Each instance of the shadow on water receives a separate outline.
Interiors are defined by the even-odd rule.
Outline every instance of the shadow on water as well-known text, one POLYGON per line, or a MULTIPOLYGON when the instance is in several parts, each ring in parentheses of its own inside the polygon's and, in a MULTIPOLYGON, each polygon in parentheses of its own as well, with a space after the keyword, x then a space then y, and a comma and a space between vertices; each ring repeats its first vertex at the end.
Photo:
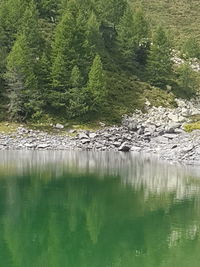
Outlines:
POLYGON ((173 165, 159 161, 155 158, 135 155, 130 153, 103 153, 63 151, 33 152, 29 151, 21 152, 0 151, 0 266, 39 267, 87 267, 136 267, 166 267, 170 266, 195 267, 199 266, 200 258, 199 252, 200 246, 199 232, 200 228, 200 168, 173 165))

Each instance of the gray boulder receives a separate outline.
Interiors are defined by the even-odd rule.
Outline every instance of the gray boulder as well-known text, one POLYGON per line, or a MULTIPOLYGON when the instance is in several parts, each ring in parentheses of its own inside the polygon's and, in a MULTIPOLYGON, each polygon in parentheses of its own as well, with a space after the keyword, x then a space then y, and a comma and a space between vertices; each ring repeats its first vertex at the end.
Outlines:
POLYGON ((57 123, 55 126, 56 129, 64 129, 64 125, 57 123))
POLYGON ((119 148, 118 150, 121 151, 126 152, 130 151, 131 147, 127 142, 124 142, 119 148))

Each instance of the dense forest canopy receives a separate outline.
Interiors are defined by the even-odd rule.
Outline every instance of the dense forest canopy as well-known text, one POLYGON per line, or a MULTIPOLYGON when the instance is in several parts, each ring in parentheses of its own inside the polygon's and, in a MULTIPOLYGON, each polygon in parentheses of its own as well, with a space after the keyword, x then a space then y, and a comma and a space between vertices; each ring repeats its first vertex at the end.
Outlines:
MULTIPOLYGON (((172 55, 172 44, 165 29, 160 25, 152 30, 151 26, 142 9, 134 7, 134 0, 131 4, 124 0, 15 0, 0 0, 0 119, 4 119, 23 121, 31 121, 51 120, 51 118, 58 118, 64 120, 77 120, 81 121, 101 119, 117 121, 123 113, 128 112, 137 107, 141 108, 147 96, 155 94, 155 88, 160 88, 157 93, 167 98, 173 94, 182 95, 189 97, 195 93, 198 75, 193 72, 187 62, 179 68, 173 66, 171 59, 172 55), (169 93, 166 88, 172 88, 169 93)), ((183 46, 184 55, 193 56, 199 55, 199 47, 195 40, 189 39, 183 46)))

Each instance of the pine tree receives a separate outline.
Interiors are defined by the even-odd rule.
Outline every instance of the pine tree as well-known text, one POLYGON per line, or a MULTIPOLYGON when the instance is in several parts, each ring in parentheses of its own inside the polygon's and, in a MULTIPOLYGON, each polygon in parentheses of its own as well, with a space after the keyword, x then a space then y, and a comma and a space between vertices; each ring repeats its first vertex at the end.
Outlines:
POLYGON ((142 11, 143 10, 137 10, 134 14, 133 11, 129 8, 131 7, 127 6, 126 10, 120 21, 119 25, 117 27, 117 39, 120 51, 125 58, 131 60, 138 58, 138 54, 140 53, 141 48, 142 48, 146 47, 144 45, 147 41, 149 29, 148 24, 146 20, 142 11))
POLYGON ((189 38, 183 45, 182 50, 182 54, 187 58, 196 58, 200 59, 200 46, 196 39, 197 38, 191 37, 193 38, 189 38))
POLYGON ((196 74, 194 70, 193 70, 188 62, 187 62, 183 64, 177 69, 178 79, 178 83, 179 89, 178 87, 179 93, 180 95, 185 97, 190 97, 196 93, 197 89, 199 86, 199 79, 198 74, 196 74))
POLYGON ((99 18, 101 18, 101 20, 103 23, 107 23, 113 25, 114 28, 117 24, 118 25, 120 19, 124 13, 125 10, 127 5, 127 1, 125 0, 108 0, 110 1, 104 0, 93 0, 94 4, 95 7, 98 13, 99 18))
POLYGON ((83 85, 83 79, 80 72, 79 68, 75 65, 72 70, 70 80, 70 84, 71 88, 81 88, 83 85))
MULTIPOLYGON (((86 40, 88 41, 89 47, 91 51, 97 53, 97 51, 101 50, 103 45, 101 33, 100 35, 100 25, 94 12, 92 12, 87 22, 86 27, 86 40)), ((93 55, 94 58, 94 53, 93 55)))
POLYGON ((172 75, 173 69, 172 70, 171 52, 171 48, 170 43, 166 34, 162 27, 158 27, 158 28, 153 37, 153 42, 150 48, 150 51, 148 56, 147 65, 147 69, 148 79, 151 84, 155 86, 157 86, 163 88, 168 84, 170 83, 170 79, 174 76, 172 75))
POLYGON ((85 114, 87 110, 87 106, 85 102, 85 97, 83 87, 83 78, 79 69, 77 66, 74 66, 71 73, 70 82, 71 87, 68 93, 69 102, 68 111, 68 117, 71 118, 80 118, 85 114))
POLYGON ((17 31, 18 30, 21 23, 22 17, 24 10, 22 9, 26 6, 22 2, 22 0, 5 0, 7 1, 2 1, 0 4, 0 87, 4 92, 5 90, 5 83, 4 74, 6 70, 6 59, 11 49, 15 39, 17 31))
POLYGON ((76 19, 70 11, 67 11, 65 15, 62 18, 56 29, 55 34, 55 39, 53 44, 52 59, 52 69, 51 73, 52 81, 53 88, 58 91, 65 92, 69 87, 69 83, 71 72, 73 67, 76 63, 76 53, 74 45, 74 40, 76 24, 76 19))
POLYGON ((117 39, 119 46, 120 51, 125 58, 127 59, 131 59, 133 60, 135 52, 135 46, 136 48, 135 39, 134 20, 133 13, 130 8, 128 6, 123 16, 120 21, 119 25, 117 27, 117 39))
POLYGON ((39 100, 41 96, 39 91, 38 82, 39 59, 40 53, 40 36, 37 23, 38 21, 38 16, 36 8, 33 2, 31 2, 24 15, 23 20, 23 24, 12 49, 8 57, 7 62, 7 69, 6 76, 9 88, 10 106, 9 114, 11 118, 20 119, 26 119, 30 117, 35 113, 38 113, 40 108, 40 100, 39 100))
POLYGON ((134 21, 134 36, 135 42, 137 46, 138 47, 144 39, 148 38, 149 36, 149 26, 142 9, 137 9, 134 13, 133 19, 134 21))
POLYGON ((7 62, 7 71, 6 76, 9 88, 10 107, 9 112, 11 119, 17 119, 21 120, 27 118, 27 108, 25 107, 29 101, 29 93, 32 88, 37 88, 37 79, 34 73, 33 67, 34 63, 25 37, 22 33, 17 39, 8 57, 7 62))
POLYGON ((102 64, 101 59, 99 55, 96 55, 93 61, 90 72, 89 73, 89 78, 87 86, 88 97, 87 102, 90 111, 97 112, 101 112, 103 101, 105 100, 106 90, 105 77, 102 64))

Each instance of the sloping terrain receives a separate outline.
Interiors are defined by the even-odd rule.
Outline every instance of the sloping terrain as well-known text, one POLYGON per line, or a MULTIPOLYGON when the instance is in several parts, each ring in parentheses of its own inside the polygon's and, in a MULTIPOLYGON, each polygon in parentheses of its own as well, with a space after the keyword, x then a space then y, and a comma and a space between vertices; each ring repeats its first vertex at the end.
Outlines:
POLYGON ((153 26, 160 24, 164 26, 169 29, 176 44, 179 45, 183 42, 189 37, 193 37, 197 38, 200 44, 200 27, 199 29, 200 21, 200 2, 197 0, 172 0, 174 1, 166 0, 130 0, 130 2, 134 8, 141 7, 143 8, 149 20, 153 26))

